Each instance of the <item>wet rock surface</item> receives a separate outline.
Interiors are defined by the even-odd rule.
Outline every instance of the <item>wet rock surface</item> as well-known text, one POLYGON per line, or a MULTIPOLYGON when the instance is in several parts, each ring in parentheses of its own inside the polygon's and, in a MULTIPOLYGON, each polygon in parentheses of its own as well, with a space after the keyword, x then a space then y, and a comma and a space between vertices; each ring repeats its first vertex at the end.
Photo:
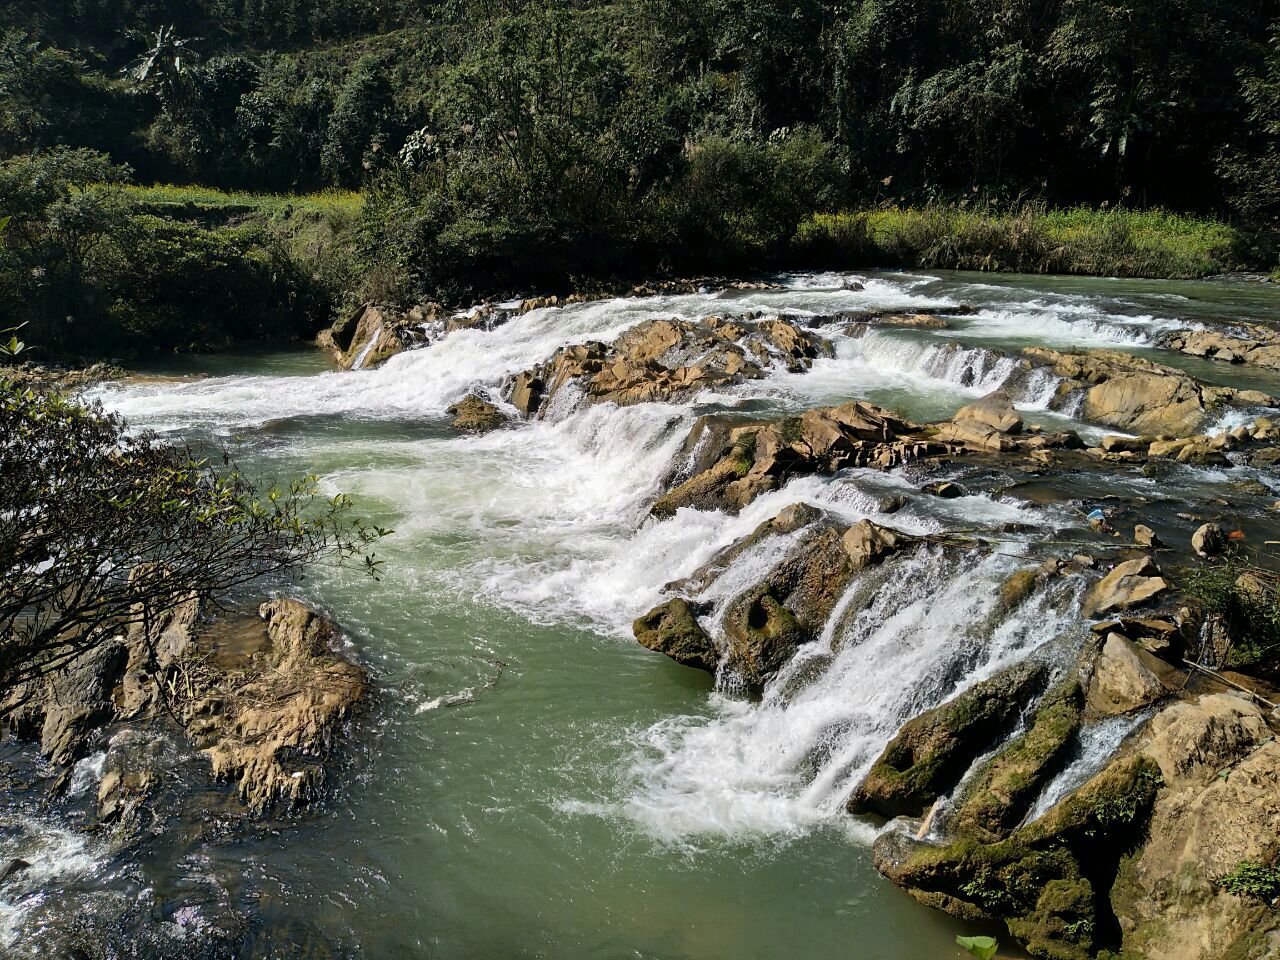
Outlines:
POLYGON ((954 785, 967 767, 1011 730, 1025 706, 1044 688, 1049 670, 1041 663, 1029 661, 1014 665, 989 679, 981 681, 955 698, 907 722, 882 753, 847 805, 851 813, 871 813, 890 818, 907 815, 923 815, 927 808, 954 785))

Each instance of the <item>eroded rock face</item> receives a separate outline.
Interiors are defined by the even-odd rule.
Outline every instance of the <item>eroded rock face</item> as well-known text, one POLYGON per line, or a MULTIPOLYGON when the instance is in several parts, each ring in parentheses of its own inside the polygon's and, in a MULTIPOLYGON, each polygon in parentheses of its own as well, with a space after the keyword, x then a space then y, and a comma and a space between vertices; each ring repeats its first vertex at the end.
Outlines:
POLYGON ((723 659, 726 670, 750 691, 757 691, 792 657, 799 646, 817 638, 855 573, 886 559, 918 539, 864 520, 849 528, 807 504, 793 504, 721 552, 686 580, 667 585, 667 591, 697 595, 738 557, 767 538, 806 529, 806 535, 762 579, 729 601, 720 623, 722 644, 708 637, 696 621, 694 605, 678 597, 659 606, 632 624, 636 637, 644 645, 685 663, 715 673, 723 659))
POLYGON ((560 348, 549 360, 511 379, 507 387, 509 401, 526 416, 534 416, 568 384, 576 384, 588 402, 610 401, 621 405, 686 399, 705 389, 722 387, 762 377, 766 366, 777 362, 794 371, 808 369, 814 358, 831 353, 828 341, 780 318, 734 321, 713 317, 702 321, 650 320, 628 329, 612 345, 594 341, 560 348))
POLYGON ((324 784, 324 762, 346 720, 370 694, 366 670, 335 655, 336 629, 331 621, 295 600, 284 599, 265 602, 260 609, 269 642, 244 669, 215 679, 182 705, 187 733, 210 758, 216 776, 236 781, 242 798, 252 810, 261 810, 279 801, 291 806, 315 798, 324 784))
POLYGON ((1080 726, 1084 699, 1079 679, 1072 677, 1059 683, 1044 696, 1026 730, 1014 739, 974 775, 949 825, 957 835, 993 842, 1006 838, 1020 822, 1051 778, 1059 771, 1073 737, 1080 726))
POLYGON ((1165 784, 1154 805, 1146 843, 1123 860, 1110 899, 1121 926, 1125 951, 1154 960, 1218 960, 1223 957, 1272 957, 1261 932, 1276 925, 1265 903, 1226 892, 1215 881, 1233 872, 1242 861, 1270 864, 1280 850, 1280 746, 1261 709, 1235 694, 1217 694, 1171 706, 1152 719, 1142 750, 1157 763, 1165 784))
POLYGON ((1274 405, 1274 399, 1257 391, 1242 391, 1203 384, 1179 370, 1122 352, 1102 349, 1071 352, 1029 346, 1021 352, 1036 365, 1047 367, 1064 381, 1058 389, 1061 396, 1083 391, 1082 415, 1085 419, 1136 433, 1182 437, 1197 433, 1211 420, 1213 408, 1224 404, 1233 406, 1274 405))
POLYGON ((949 701, 908 721, 885 749, 848 802, 850 813, 871 813, 886 817, 922 815, 936 798, 951 790, 971 763, 1010 730, 1029 701, 1044 688, 1048 677, 1048 667, 1036 661, 1023 661, 974 686, 949 701))

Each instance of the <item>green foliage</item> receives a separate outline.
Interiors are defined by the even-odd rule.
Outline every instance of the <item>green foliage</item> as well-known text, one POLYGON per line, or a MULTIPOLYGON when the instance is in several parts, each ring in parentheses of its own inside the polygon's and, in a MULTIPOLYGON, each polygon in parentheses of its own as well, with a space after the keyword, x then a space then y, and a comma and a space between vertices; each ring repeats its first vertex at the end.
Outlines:
POLYGON ((1232 642, 1224 664, 1234 669, 1269 676, 1280 674, 1280 585, 1275 574, 1251 563, 1243 552, 1233 551, 1220 558, 1195 564, 1185 572, 1182 585, 1184 592, 1197 602, 1206 615, 1218 618, 1232 642))
POLYGON ((1216 880, 1217 885, 1228 892, 1239 896, 1260 899, 1270 904, 1275 904, 1280 897, 1280 868, 1264 866, 1255 862, 1243 861, 1230 873, 1216 880))
POLYGON ((956 943, 977 960, 992 960, 998 948, 998 942, 993 938, 985 936, 977 936, 969 937, 957 935, 956 943))
POLYGON ((123 183, 128 171, 89 151, 57 148, 0 164, 0 210, 11 214, 11 227, 0 246, 0 294, 8 315, 29 323, 28 336, 50 355, 162 348, 186 349, 222 345, 237 339, 310 337, 327 320, 341 296, 353 283, 349 233, 360 206, 358 196, 335 193, 299 198, 219 194, 215 191, 167 187, 135 188, 123 183))
POLYGON ((1240 268, 1246 261, 1246 235, 1224 224, 1155 210, 1073 208, 1059 211, 1035 203, 1005 210, 936 204, 917 209, 890 208, 809 217, 799 228, 794 243, 794 257, 846 266, 890 263, 960 269, 1148 277, 1193 278, 1240 268))
POLYGON ((389 531, 367 526, 353 516, 346 497, 324 497, 314 476, 264 489, 238 471, 224 456, 217 464, 185 448, 127 432, 123 420, 54 396, 0 383, 0 532, 0 687, 42 674, 112 638, 145 617, 159 617, 193 594, 215 601, 229 591, 262 578, 285 576, 327 557, 356 562, 373 575, 379 568, 370 546, 389 531))

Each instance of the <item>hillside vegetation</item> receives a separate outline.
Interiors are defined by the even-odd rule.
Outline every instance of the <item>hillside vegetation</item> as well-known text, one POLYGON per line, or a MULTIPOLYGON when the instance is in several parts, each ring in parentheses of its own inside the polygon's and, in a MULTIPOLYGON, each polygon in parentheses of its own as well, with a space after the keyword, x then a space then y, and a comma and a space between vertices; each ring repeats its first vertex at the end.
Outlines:
MULTIPOLYGON (((12 215, 0 276, 4 310, 34 326, 52 348, 206 346, 243 336, 307 334, 344 298, 452 301, 654 273, 752 270, 819 256, 850 266, 874 263, 1177 276, 1276 266, 1269 238, 1280 212, 1280 0, 1223 0, 1209 7, 1184 0, 799 0, 614 0, 380 0, 52 0, 10 0, 0 12, 0 152, 0 215, 12 215), (98 183, 193 185, 111 190, 90 244, 65 237, 63 211, 47 188, 71 155, 97 164, 98 183), (203 294, 231 290, 230 301, 202 301, 203 294)), ((62 183, 60 203, 87 184, 82 170, 62 183)))

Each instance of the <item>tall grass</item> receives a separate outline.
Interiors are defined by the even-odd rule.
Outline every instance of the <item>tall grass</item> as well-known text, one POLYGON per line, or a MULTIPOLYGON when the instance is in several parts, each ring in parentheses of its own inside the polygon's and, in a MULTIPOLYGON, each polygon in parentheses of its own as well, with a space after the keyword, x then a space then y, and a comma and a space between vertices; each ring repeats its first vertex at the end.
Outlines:
POLYGON ((275 194, 244 192, 225 192, 211 187, 163 185, 125 187, 127 195, 144 211, 177 219, 223 219, 229 221, 249 216, 269 217, 291 217, 301 215, 320 215, 336 223, 350 223, 358 216, 363 206, 363 198, 359 192, 332 190, 308 194, 275 194))
POLYGON ((1195 278, 1251 266, 1252 240, 1224 223, 1179 215, 1162 210, 1098 209, 1085 208, 1055 209, 1030 204, 1006 211, 984 211, 954 206, 934 205, 916 209, 893 208, 815 215, 800 225, 792 249, 797 259, 832 265, 889 265, 1037 273, 1060 273, 1162 278, 1195 278))

